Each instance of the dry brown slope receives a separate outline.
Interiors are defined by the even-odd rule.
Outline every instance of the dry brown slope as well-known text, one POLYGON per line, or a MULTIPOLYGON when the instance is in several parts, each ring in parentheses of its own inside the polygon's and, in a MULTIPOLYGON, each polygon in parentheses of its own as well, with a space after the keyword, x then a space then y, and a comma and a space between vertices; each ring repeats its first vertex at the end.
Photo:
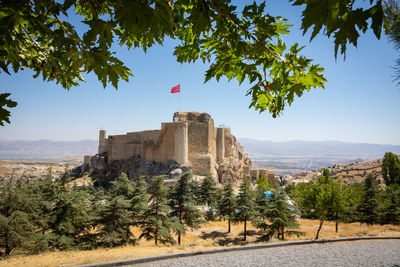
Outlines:
MULTIPOLYGON (((382 159, 376 159, 369 161, 352 163, 347 165, 334 165, 327 168, 331 174, 331 178, 336 179, 334 180, 340 179, 347 184, 358 183, 362 183, 366 177, 371 173, 376 181, 380 184, 384 183, 382 175, 382 171, 381 167, 382 163, 382 159)), ((288 183, 294 183, 305 182, 317 179, 321 174, 322 176, 323 169, 319 169, 309 172, 304 172, 294 176, 292 180, 288 183)))

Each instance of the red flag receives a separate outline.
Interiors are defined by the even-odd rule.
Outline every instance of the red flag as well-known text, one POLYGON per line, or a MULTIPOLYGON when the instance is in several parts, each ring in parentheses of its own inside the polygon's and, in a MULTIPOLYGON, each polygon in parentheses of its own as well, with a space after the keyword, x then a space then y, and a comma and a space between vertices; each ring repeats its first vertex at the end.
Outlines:
POLYGON ((180 91, 180 84, 178 84, 178 85, 171 88, 171 93, 179 93, 180 91))

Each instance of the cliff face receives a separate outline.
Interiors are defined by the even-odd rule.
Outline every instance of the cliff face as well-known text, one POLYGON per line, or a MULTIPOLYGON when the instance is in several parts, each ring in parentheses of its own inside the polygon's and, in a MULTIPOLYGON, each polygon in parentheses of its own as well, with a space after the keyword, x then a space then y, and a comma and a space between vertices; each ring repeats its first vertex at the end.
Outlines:
POLYGON ((224 157, 221 163, 216 166, 219 179, 221 183, 224 183, 227 177, 230 177, 234 180, 238 180, 244 177, 250 177, 251 161, 247 154, 245 153, 243 148, 237 140, 234 135, 231 134, 230 130, 224 130, 224 157))
POLYGON ((110 176, 115 176, 122 170, 132 177, 151 176, 163 174, 173 177, 189 171, 197 175, 210 175, 223 184, 227 177, 237 180, 250 176, 251 162, 244 150, 228 128, 215 128, 213 119, 209 114, 196 112, 176 112, 173 117, 173 122, 161 124, 161 130, 133 132, 122 135, 116 135, 105 137, 105 130, 100 130, 99 154, 85 157, 86 166, 81 169, 93 169, 110 176))

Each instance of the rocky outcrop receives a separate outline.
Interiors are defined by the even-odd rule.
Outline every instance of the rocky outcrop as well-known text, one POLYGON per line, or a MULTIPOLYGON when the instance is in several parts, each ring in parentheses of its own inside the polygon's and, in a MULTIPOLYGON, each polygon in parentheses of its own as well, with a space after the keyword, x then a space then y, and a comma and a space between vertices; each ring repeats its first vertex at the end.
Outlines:
POLYGON ((223 161, 217 166, 217 171, 220 183, 224 183, 227 177, 229 177, 236 181, 245 177, 250 177, 251 161, 247 154, 244 151, 243 147, 239 143, 236 138, 232 135, 230 131, 225 131, 225 137, 224 135, 225 143, 225 153, 223 161))
POLYGON ((180 164, 173 160, 168 161, 164 163, 155 161, 149 162, 142 161, 140 157, 135 157, 125 160, 118 160, 107 163, 103 160, 107 157, 106 153, 102 155, 97 155, 91 159, 91 166, 88 164, 84 164, 74 170, 77 177, 81 176, 85 171, 91 170, 94 176, 112 180, 117 177, 123 172, 127 174, 131 179, 148 178, 160 175, 166 175, 170 179, 174 179, 187 172, 191 172, 192 168, 190 164, 180 164))

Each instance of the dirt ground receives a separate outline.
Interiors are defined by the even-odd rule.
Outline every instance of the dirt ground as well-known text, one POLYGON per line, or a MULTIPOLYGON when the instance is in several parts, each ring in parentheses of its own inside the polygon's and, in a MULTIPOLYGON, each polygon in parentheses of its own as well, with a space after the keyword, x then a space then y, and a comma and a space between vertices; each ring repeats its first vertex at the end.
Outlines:
MULTIPOLYGON (((224 247, 229 246, 238 246, 257 243, 261 235, 251 224, 248 224, 248 234, 246 242, 242 241, 243 233, 243 224, 233 224, 231 233, 227 234, 227 222, 211 222, 204 225, 199 229, 190 231, 183 237, 181 246, 174 245, 168 246, 163 245, 155 246, 153 241, 141 240, 137 246, 127 246, 110 249, 99 248, 94 250, 84 251, 48 252, 36 255, 18 255, 0 261, 0 266, 71 266, 81 264, 110 261, 149 256, 187 251, 193 251, 224 247)), ((378 225, 369 226, 358 223, 346 224, 340 224, 338 233, 335 233, 335 224, 329 222, 324 224, 320 234, 320 239, 360 236, 400 236, 400 226, 386 225, 382 226, 378 225)), ((314 239, 318 227, 319 221, 315 220, 300 220, 300 230, 305 232, 305 235, 300 237, 287 237, 286 241, 301 240, 309 240, 314 239)), ((140 232, 136 229, 132 229, 135 234, 139 236, 140 232)), ((282 242, 275 239, 273 239, 268 242, 282 242)))

